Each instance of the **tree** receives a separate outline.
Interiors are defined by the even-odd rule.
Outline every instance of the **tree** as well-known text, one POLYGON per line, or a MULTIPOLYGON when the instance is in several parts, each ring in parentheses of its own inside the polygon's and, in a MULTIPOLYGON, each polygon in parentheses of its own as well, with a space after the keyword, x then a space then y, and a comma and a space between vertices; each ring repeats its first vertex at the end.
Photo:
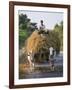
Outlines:
POLYGON ((27 28, 27 24, 31 21, 30 20, 27 16, 26 14, 20 14, 19 17, 19 28, 22 29, 26 29, 27 28))
POLYGON ((60 39, 58 33, 54 31, 50 31, 47 37, 48 39, 48 47, 53 47, 55 49, 57 54, 59 53, 60 49, 60 44, 61 46, 60 39))
POLYGON ((61 48, 59 49, 63 50, 63 21, 61 21, 59 25, 57 24, 55 25, 54 30, 59 36, 61 45, 61 48))
POLYGON ((19 48, 22 48, 24 45, 24 43, 28 36, 30 36, 31 33, 36 29, 37 29, 37 23, 33 22, 31 22, 31 18, 30 20, 26 14, 20 14, 19 17, 19 48))

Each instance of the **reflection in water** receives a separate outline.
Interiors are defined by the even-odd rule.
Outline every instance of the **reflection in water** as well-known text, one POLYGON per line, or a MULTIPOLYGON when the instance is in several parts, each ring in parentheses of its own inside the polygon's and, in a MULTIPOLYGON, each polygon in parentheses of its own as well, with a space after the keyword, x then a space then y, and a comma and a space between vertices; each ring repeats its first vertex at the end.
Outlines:
POLYGON ((46 78, 59 77, 63 77, 63 54, 62 53, 60 54, 59 55, 55 57, 55 70, 53 71, 52 72, 49 66, 49 63, 47 62, 42 63, 44 64, 35 64, 35 67, 31 73, 30 70, 29 66, 28 65, 26 69, 24 65, 20 67, 24 70, 20 70, 19 73, 19 79, 23 79, 32 78, 46 78))

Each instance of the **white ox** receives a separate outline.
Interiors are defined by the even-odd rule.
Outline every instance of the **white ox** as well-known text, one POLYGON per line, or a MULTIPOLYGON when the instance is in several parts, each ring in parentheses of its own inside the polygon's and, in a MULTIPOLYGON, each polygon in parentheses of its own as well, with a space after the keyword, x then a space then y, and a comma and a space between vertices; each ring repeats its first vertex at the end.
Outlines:
POLYGON ((27 58, 29 62, 30 66, 30 68, 31 72, 34 68, 34 55, 32 51, 28 52, 27 58))

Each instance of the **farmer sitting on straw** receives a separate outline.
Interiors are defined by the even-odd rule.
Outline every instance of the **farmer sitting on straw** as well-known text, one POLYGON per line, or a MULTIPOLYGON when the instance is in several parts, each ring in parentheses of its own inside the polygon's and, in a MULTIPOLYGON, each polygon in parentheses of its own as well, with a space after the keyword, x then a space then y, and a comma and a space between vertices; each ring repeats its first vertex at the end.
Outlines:
POLYGON ((46 31, 45 26, 43 23, 43 20, 41 20, 40 23, 41 23, 39 27, 39 34, 47 34, 48 31, 46 31))
POLYGON ((44 30, 45 29, 45 25, 43 24, 43 20, 39 21, 41 22, 40 29, 40 30, 44 30))

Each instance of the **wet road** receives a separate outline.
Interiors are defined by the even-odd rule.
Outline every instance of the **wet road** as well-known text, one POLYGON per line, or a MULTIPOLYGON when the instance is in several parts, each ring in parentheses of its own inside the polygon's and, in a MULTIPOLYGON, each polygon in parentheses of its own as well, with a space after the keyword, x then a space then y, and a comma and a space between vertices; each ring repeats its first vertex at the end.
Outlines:
POLYGON ((40 70, 35 70, 32 72, 30 72, 26 74, 25 73, 21 75, 20 79, 21 79, 25 78, 23 79, 29 78, 47 78, 58 77, 62 77, 63 75, 63 54, 61 53, 55 57, 55 69, 56 70, 52 71, 44 70, 45 67, 46 69, 48 67, 48 63, 46 62, 42 63, 44 64, 39 64, 38 66, 38 64, 34 66, 37 67, 42 67, 43 68, 44 71, 40 70))

